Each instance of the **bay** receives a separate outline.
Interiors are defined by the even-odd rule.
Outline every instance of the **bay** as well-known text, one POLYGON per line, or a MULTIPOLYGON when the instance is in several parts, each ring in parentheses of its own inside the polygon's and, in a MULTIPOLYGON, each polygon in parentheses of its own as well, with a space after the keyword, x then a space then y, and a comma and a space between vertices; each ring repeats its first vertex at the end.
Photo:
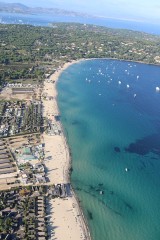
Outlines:
POLYGON ((73 171, 71 177, 72 184, 75 189, 86 217, 94 240, 159 240, 160 236, 159 226, 160 224, 160 213, 159 209, 160 205, 160 190, 159 186, 160 182, 160 93, 156 91, 156 87, 160 87, 160 67, 151 65, 113 60, 96 60, 82 61, 71 66, 61 74, 57 85, 58 91, 58 103, 61 114, 61 119, 68 142, 71 149, 73 171))

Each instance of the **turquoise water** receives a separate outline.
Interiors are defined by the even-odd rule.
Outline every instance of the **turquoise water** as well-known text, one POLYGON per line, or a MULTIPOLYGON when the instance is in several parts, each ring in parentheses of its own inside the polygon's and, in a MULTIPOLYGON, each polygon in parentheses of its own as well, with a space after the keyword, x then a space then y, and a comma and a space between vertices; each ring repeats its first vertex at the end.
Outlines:
POLYGON ((73 172, 71 177, 72 183, 80 200, 94 240, 160 240, 160 146, 160 93, 156 92, 156 87, 160 87, 160 67, 136 63, 108 60, 91 60, 82 62, 73 65, 63 72, 58 83, 58 102, 61 114, 61 118, 71 151, 72 155, 72 160, 73 172))

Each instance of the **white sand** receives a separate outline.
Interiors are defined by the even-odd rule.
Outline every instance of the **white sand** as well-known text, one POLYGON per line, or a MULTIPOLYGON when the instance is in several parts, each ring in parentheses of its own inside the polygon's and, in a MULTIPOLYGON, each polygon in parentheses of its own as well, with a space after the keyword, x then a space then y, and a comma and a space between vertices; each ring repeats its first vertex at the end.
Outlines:
POLYGON ((83 220, 81 215, 79 214, 76 201, 75 202, 73 196, 72 198, 64 199, 59 199, 57 198, 50 201, 52 207, 51 211, 52 221, 54 231, 51 234, 51 239, 55 239, 57 238, 58 240, 65 239, 65 240, 72 239, 76 240, 83 239, 83 240, 88 238, 85 237, 85 233, 83 220))
MULTIPOLYGON (((74 196, 73 196, 65 200, 58 198, 50 200, 51 208, 51 221, 50 223, 54 229, 52 235, 51 240, 55 239, 60 240, 73 240, 90 239, 87 227, 86 226, 76 199, 74 196)), ((69 182, 69 174, 70 160, 68 147, 66 143, 64 135, 57 135, 51 136, 44 133, 43 136, 45 144, 45 164, 48 170, 47 175, 49 179, 51 184, 64 183, 69 182)), ((56 80, 57 82, 59 76, 62 72, 65 69, 71 64, 75 63, 73 62, 71 63, 65 63, 64 67, 55 72, 50 78, 50 80, 55 81, 55 83, 46 81, 44 83, 43 95, 44 94, 49 97, 54 97, 51 99, 43 100, 44 112, 44 116, 50 119, 60 126, 60 123, 55 121, 54 116, 59 114, 56 99, 57 94, 56 87, 56 80)))

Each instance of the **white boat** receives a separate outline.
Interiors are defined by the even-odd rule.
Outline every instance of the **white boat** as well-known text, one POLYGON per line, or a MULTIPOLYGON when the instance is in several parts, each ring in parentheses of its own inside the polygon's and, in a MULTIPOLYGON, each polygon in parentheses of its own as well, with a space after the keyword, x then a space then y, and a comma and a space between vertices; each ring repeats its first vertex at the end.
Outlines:
POLYGON ((100 191, 99 194, 102 195, 105 193, 102 191, 100 191))

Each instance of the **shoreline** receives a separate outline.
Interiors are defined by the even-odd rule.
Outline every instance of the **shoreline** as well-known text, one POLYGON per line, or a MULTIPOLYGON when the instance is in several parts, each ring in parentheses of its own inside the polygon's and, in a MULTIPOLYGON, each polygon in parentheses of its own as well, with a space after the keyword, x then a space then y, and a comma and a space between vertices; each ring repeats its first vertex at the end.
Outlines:
MULTIPOLYGON (((85 238, 86 240, 90 240, 92 239, 91 237, 89 228, 88 223, 84 215, 83 210, 80 204, 79 200, 73 187, 72 184, 71 185, 72 191, 75 199, 77 203, 77 209, 80 214, 82 217, 81 222, 83 230, 85 234, 85 238)), ((55 84, 56 90, 57 90, 57 83, 61 74, 69 67, 74 64, 79 63, 83 61, 87 61, 92 60, 94 59, 87 59, 81 58, 83 59, 75 60, 74 60, 70 62, 66 63, 62 66, 57 74, 57 78, 56 85, 55 84)), ((69 161, 68 172, 66 178, 68 175, 68 179, 70 183, 71 183, 71 172, 70 170, 72 166, 72 159, 70 155, 70 150, 68 142, 64 132, 64 129, 62 123, 60 122, 63 134, 65 140, 65 144, 68 149, 69 155, 69 161)), ((57 91, 56 102, 57 102, 58 91, 57 91)), ((58 103, 57 106, 58 108, 58 103)), ((59 112, 59 109, 58 110, 59 112)))
POLYGON ((142 64, 154 66, 156 66, 160 67, 160 62, 159 64, 157 63, 158 64, 154 63, 149 63, 141 61, 131 60, 128 59, 127 61, 127 59, 113 58, 101 57, 103 58, 85 58, 87 59, 83 58, 79 60, 76 61, 81 61, 96 60, 113 60, 114 62, 114 60, 126 62, 129 62, 142 64))
MULTIPOLYGON (((43 138, 46 148, 46 159, 49 151, 49 153, 52 157, 51 161, 46 160, 45 164, 47 168, 47 177, 49 178, 50 184, 66 183, 70 182, 72 160, 70 154, 69 146, 65 135, 63 126, 60 120, 56 122, 53 116, 59 116, 60 113, 57 102, 57 98, 58 94, 57 89, 57 83, 62 72, 72 65, 80 62, 86 59, 82 59, 65 63, 65 64, 57 69, 49 78, 45 80, 44 84, 43 95, 45 92, 50 99, 51 96, 52 100, 43 100, 44 111, 43 115, 52 119, 54 123, 58 125, 58 126, 61 131, 61 135, 49 136, 45 133, 43 134, 43 138)), ((50 226, 51 230, 56 225, 52 239, 52 232, 51 234, 51 240, 56 238, 59 240, 64 239, 64 234, 66 240, 78 240, 82 239, 87 240, 91 240, 90 230, 82 209, 80 205, 79 200, 72 186, 71 185, 72 193, 72 197, 68 197, 67 199, 52 199, 50 202, 51 208, 50 213, 51 219, 50 226)))

